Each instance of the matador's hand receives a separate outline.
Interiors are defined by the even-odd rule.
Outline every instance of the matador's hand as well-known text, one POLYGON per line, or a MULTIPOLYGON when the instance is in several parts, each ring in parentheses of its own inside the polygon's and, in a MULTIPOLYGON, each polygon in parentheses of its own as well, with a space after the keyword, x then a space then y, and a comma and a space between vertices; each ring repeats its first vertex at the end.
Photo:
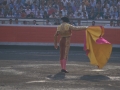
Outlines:
POLYGON ((54 46, 56 50, 58 47, 57 42, 54 46))

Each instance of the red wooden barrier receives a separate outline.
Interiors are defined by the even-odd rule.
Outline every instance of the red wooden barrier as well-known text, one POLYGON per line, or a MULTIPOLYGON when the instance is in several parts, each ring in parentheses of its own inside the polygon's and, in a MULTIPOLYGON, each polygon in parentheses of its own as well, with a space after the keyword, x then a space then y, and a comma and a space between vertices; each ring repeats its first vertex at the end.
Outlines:
MULTIPOLYGON (((34 42, 49 43, 53 43, 53 37, 56 30, 56 27, 36 26, 0 26, 0 42, 34 42)), ((120 28, 105 28, 105 33, 104 38, 106 39, 113 44, 120 44, 120 28)), ((71 43, 79 43, 83 44, 84 40, 84 31, 73 31, 73 34, 71 39, 71 43)))

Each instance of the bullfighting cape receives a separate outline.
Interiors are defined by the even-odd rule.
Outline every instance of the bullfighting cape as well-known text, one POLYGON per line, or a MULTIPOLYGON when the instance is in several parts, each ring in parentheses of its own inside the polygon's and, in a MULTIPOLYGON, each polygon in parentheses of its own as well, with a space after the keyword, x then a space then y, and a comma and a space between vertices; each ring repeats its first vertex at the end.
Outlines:
POLYGON ((102 37, 104 34, 104 28, 100 26, 91 26, 87 28, 85 34, 86 34, 85 37, 84 50, 85 50, 88 57, 90 59, 90 63, 93 65, 99 66, 97 67, 99 68, 103 68, 108 61, 110 57, 112 50, 112 44, 106 40, 102 37))

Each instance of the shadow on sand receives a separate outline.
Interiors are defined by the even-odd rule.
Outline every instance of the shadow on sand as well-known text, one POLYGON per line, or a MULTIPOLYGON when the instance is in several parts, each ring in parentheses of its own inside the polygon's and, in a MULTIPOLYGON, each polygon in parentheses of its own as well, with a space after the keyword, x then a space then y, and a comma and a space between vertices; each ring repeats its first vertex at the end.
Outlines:
POLYGON ((54 80, 61 80, 65 79, 65 73, 60 72, 54 75, 48 75, 47 78, 54 80))
POLYGON ((80 80, 84 80, 88 81, 97 82, 104 80, 109 80, 110 78, 106 76, 102 75, 83 75, 85 76, 81 76, 80 79, 80 80))

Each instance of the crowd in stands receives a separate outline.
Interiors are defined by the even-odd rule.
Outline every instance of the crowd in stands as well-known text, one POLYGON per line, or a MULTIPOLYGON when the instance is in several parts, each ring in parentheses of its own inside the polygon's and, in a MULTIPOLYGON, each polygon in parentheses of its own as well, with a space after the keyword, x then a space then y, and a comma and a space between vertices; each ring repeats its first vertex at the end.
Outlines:
MULTIPOLYGON (((11 19, 9 21, 10 22, 11 20, 11 23, 13 19, 10 18, 15 18, 14 19, 16 20, 14 22, 20 18, 26 19, 27 18, 29 19, 46 19, 45 25, 51 25, 50 21, 49 23, 49 18, 60 18, 64 16, 66 16, 72 19, 82 19, 97 20, 120 20, 120 0, 0 0, 0 18, 9 18, 11 19)), ((60 24, 60 22, 56 20, 54 24, 56 25, 60 24)), ((80 20, 78 20, 76 25, 80 25, 81 24, 80 20)), ((36 22, 36 21, 34 20, 33 23, 35 26, 36 22)), ((71 19, 71 24, 75 25, 74 24, 74 23, 71 19)), ((23 20, 23 24, 25 24, 28 22, 24 21, 23 20)), ((2 21, 3 23, 5 22, 3 21, 2 21)), ((119 21, 117 22, 120 23, 119 21)))
POLYGON ((120 0, 0 0, 0 17, 11 18, 42 18, 46 19, 51 18, 60 18, 64 16, 68 16, 70 18, 90 19, 92 20, 95 19, 113 19, 117 20, 120 19, 120 0))

